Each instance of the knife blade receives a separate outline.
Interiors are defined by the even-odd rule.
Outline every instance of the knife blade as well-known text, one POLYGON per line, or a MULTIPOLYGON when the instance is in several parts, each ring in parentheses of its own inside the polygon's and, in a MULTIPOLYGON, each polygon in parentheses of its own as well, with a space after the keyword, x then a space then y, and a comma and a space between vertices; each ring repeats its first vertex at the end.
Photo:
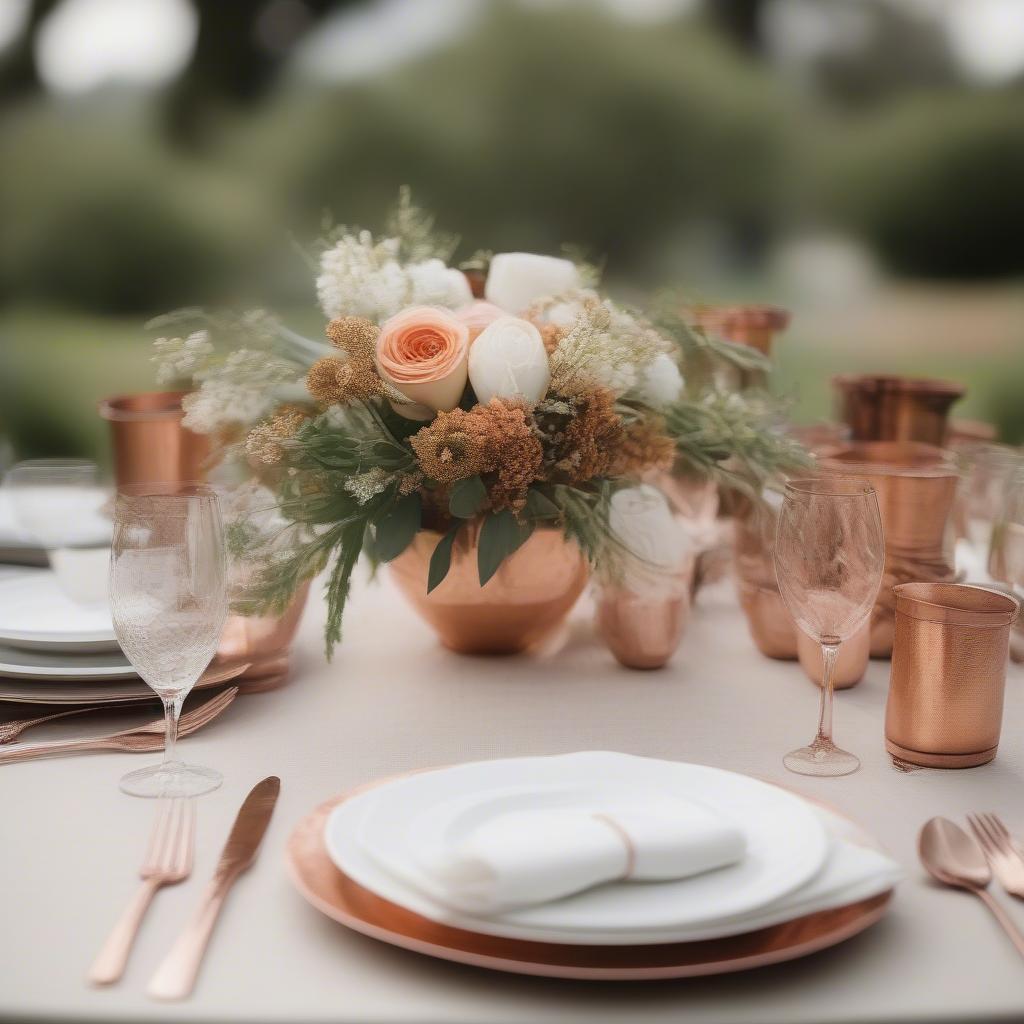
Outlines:
POLYGON ((146 994, 162 1001, 186 998, 194 987, 203 956, 226 898, 235 881, 253 863, 270 821, 280 790, 280 779, 274 775, 263 780, 252 789, 241 806, 213 876, 195 912, 150 980, 146 994))

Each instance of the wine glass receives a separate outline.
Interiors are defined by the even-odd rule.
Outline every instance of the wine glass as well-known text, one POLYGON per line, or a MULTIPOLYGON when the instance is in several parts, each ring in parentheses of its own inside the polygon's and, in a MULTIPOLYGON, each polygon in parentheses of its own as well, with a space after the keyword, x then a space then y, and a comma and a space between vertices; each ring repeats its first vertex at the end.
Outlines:
POLYGON ((856 633, 870 613, 880 585, 884 563, 884 543, 876 492, 866 480, 828 475, 817 479, 795 479, 786 484, 776 537, 775 564, 780 593, 799 628, 821 644, 824 666, 817 734, 811 744, 786 754, 783 764, 794 773, 819 776, 840 776, 856 771, 860 763, 856 756, 837 747, 832 740, 832 712, 835 666, 840 642, 856 633))
POLYGON ((163 764, 133 771, 121 778, 122 790, 135 796, 195 796, 218 788, 223 778, 216 770, 180 763, 174 754, 178 720, 184 700, 215 653, 228 610, 225 550, 220 505, 215 492, 201 485, 159 484, 120 488, 114 503, 114 531, 110 562, 110 601, 115 632, 122 649, 142 678, 163 701, 166 719, 166 740, 163 764))
POLYGON ((67 595, 79 603, 106 602, 106 566, 110 541, 111 526, 107 509, 109 491, 103 484, 98 466, 87 459, 37 459, 19 462, 9 470, 3 481, 3 489, 9 497, 18 527, 44 548, 58 584, 67 595))

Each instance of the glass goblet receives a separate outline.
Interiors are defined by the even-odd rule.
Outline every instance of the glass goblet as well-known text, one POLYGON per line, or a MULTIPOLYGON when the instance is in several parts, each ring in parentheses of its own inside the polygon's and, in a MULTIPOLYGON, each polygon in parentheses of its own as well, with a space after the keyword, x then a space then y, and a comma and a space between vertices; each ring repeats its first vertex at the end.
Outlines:
POLYGON ((228 611, 225 546, 219 501, 214 491, 202 486, 156 484, 122 488, 115 499, 113 541, 110 564, 110 600, 116 638, 135 669, 163 701, 166 720, 164 763, 130 772, 121 781, 121 789, 135 796, 197 796, 220 786, 222 775, 208 768, 184 764, 176 759, 175 746, 179 716, 184 700, 215 653, 228 611))
POLYGON ((800 630, 821 644, 824 666, 817 734, 812 742, 785 755, 784 765, 794 773, 819 776, 840 776, 856 771, 860 763, 856 756, 836 746, 832 739, 833 698, 835 667, 840 643, 854 634, 871 612, 881 581, 884 564, 884 542, 876 493, 866 480, 827 475, 821 478, 792 480, 786 484, 776 537, 775 566, 781 595, 800 630))

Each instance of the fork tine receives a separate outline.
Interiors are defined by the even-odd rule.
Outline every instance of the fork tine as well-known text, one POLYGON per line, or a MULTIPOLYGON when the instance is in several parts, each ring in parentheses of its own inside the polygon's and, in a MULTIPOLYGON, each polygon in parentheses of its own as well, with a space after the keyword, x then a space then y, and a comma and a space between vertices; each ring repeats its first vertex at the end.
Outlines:
POLYGON ((162 799, 158 801, 157 815, 150 833, 146 850, 143 860, 143 867, 152 867, 159 863, 165 843, 165 837, 169 829, 172 809, 172 801, 162 799))
POLYGON ((172 798, 168 801, 171 805, 170 823, 164 838, 159 857, 161 871, 167 872, 173 870, 175 862, 175 856, 182 825, 181 798, 172 798))
POLYGON ((186 876, 191 872, 194 853, 194 841, 196 810, 196 803, 194 799, 188 798, 184 801, 183 816, 183 827, 175 864, 178 872, 186 876))
POLYGON ((987 856, 991 856, 994 852, 991 842, 979 819, 976 815, 968 814, 967 819, 971 830, 987 856))
POLYGON ((1012 843, 1012 837, 1005 825, 999 816, 993 813, 988 813, 983 816, 989 821, 990 825, 996 832, 1008 845, 1012 843))
POLYGON ((998 835, 992 829, 985 815, 979 815, 978 819, 981 826, 985 832, 993 849, 998 853, 1005 853, 1005 848, 998 835))

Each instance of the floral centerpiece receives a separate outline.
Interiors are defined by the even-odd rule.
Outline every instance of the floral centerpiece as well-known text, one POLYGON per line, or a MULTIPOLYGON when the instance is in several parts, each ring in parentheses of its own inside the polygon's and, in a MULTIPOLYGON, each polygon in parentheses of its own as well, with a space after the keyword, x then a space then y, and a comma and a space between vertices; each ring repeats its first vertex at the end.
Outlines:
POLYGON ((352 575, 361 553, 376 563, 398 560, 417 539, 432 538, 423 586, 430 593, 446 579, 460 538, 472 537, 479 589, 539 531, 557 531, 604 578, 615 578, 646 557, 613 524, 617 493, 674 472, 709 474, 738 487, 755 483, 799 456, 799 448, 767 428, 771 406, 763 396, 724 392, 715 387, 713 365, 721 359, 748 366, 762 363, 759 354, 694 330, 671 304, 645 315, 600 293, 596 269, 571 259, 518 252, 475 258, 471 269, 484 280, 483 297, 474 297, 467 273, 450 265, 455 241, 439 234, 404 194, 385 237, 341 227, 320 247, 316 288, 326 322, 326 343, 302 338, 262 311, 238 317, 183 311, 157 324, 197 322, 193 332, 155 342, 162 380, 189 378, 196 389, 186 399, 186 427, 214 436, 224 464, 250 476, 243 505, 228 529, 232 548, 254 567, 238 606, 254 611, 282 610, 304 582, 327 569, 327 653, 338 642, 352 575))

